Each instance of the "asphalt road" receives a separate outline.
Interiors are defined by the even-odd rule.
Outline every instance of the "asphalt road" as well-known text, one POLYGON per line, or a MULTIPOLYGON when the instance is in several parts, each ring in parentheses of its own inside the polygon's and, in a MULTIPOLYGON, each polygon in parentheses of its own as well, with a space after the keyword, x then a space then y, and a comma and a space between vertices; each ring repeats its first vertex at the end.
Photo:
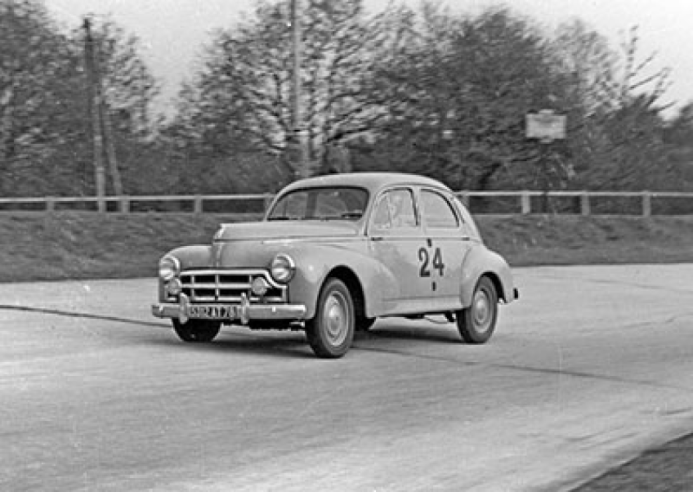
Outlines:
POLYGON ((148 315, 155 293, 154 280, 63 282, 0 285, 0 444, 0 490, 197 491, 290 490, 399 491, 405 490, 542 491, 568 490, 648 448, 693 431, 693 265, 530 268, 515 270, 521 301, 502 308, 498 331, 487 346, 468 346, 460 343, 454 325, 392 320, 377 322, 372 333, 359 336, 346 358, 330 362, 314 358, 301 333, 254 332, 241 328, 227 329, 212 345, 181 344, 165 323, 148 315))

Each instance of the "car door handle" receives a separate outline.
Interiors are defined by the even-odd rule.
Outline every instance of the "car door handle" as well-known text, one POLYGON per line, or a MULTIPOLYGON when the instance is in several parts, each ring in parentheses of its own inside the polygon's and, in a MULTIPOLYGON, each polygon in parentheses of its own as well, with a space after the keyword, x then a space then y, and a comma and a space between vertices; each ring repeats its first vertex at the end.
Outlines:
POLYGON ((373 236, 372 238, 371 236, 371 241, 381 241, 385 238, 381 236, 373 236))
POLYGON ((471 237, 469 236, 462 236, 461 239, 463 241, 470 241, 471 239, 471 237))

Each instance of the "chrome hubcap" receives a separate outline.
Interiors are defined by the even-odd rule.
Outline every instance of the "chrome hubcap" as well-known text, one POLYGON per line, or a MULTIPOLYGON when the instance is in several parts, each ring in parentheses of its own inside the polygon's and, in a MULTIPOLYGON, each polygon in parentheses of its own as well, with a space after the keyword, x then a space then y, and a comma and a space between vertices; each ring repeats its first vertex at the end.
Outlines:
POLYGON ((342 294, 334 291, 326 300, 323 319, 326 336, 331 345, 338 346, 346 341, 349 323, 349 314, 346 308, 347 304, 346 300, 342 294))
POLYGON ((492 316, 493 312, 488 293, 484 290, 480 290, 474 295, 472 315, 473 314, 474 327, 480 332, 484 332, 489 329, 492 321, 492 316))

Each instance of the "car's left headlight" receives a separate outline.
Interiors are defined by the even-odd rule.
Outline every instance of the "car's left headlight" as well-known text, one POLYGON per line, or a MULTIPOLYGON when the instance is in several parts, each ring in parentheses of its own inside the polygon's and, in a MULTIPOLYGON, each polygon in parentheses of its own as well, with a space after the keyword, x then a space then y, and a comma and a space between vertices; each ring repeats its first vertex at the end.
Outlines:
POLYGON ((280 283, 288 283, 293 278, 296 267, 294 260, 288 254, 279 254, 274 257, 272 262, 270 271, 273 279, 280 283))
POLYGON ((164 281, 167 282, 173 279, 179 275, 180 271, 180 263, 178 259, 172 256, 164 256, 159 262, 159 278, 164 281))

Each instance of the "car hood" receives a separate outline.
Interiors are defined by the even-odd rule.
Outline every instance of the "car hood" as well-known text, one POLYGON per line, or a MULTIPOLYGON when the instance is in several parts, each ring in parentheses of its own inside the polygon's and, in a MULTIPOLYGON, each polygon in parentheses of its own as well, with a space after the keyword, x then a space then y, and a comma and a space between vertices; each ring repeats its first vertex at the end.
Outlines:
POLYGON ((359 229, 357 223, 346 221, 294 221, 290 222, 280 221, 263 221, 258 222, 223 224, 214 237, 215 242, 242 241, 263 241, 295 239, 305 239, 348 237, 357 236, 359 229))

